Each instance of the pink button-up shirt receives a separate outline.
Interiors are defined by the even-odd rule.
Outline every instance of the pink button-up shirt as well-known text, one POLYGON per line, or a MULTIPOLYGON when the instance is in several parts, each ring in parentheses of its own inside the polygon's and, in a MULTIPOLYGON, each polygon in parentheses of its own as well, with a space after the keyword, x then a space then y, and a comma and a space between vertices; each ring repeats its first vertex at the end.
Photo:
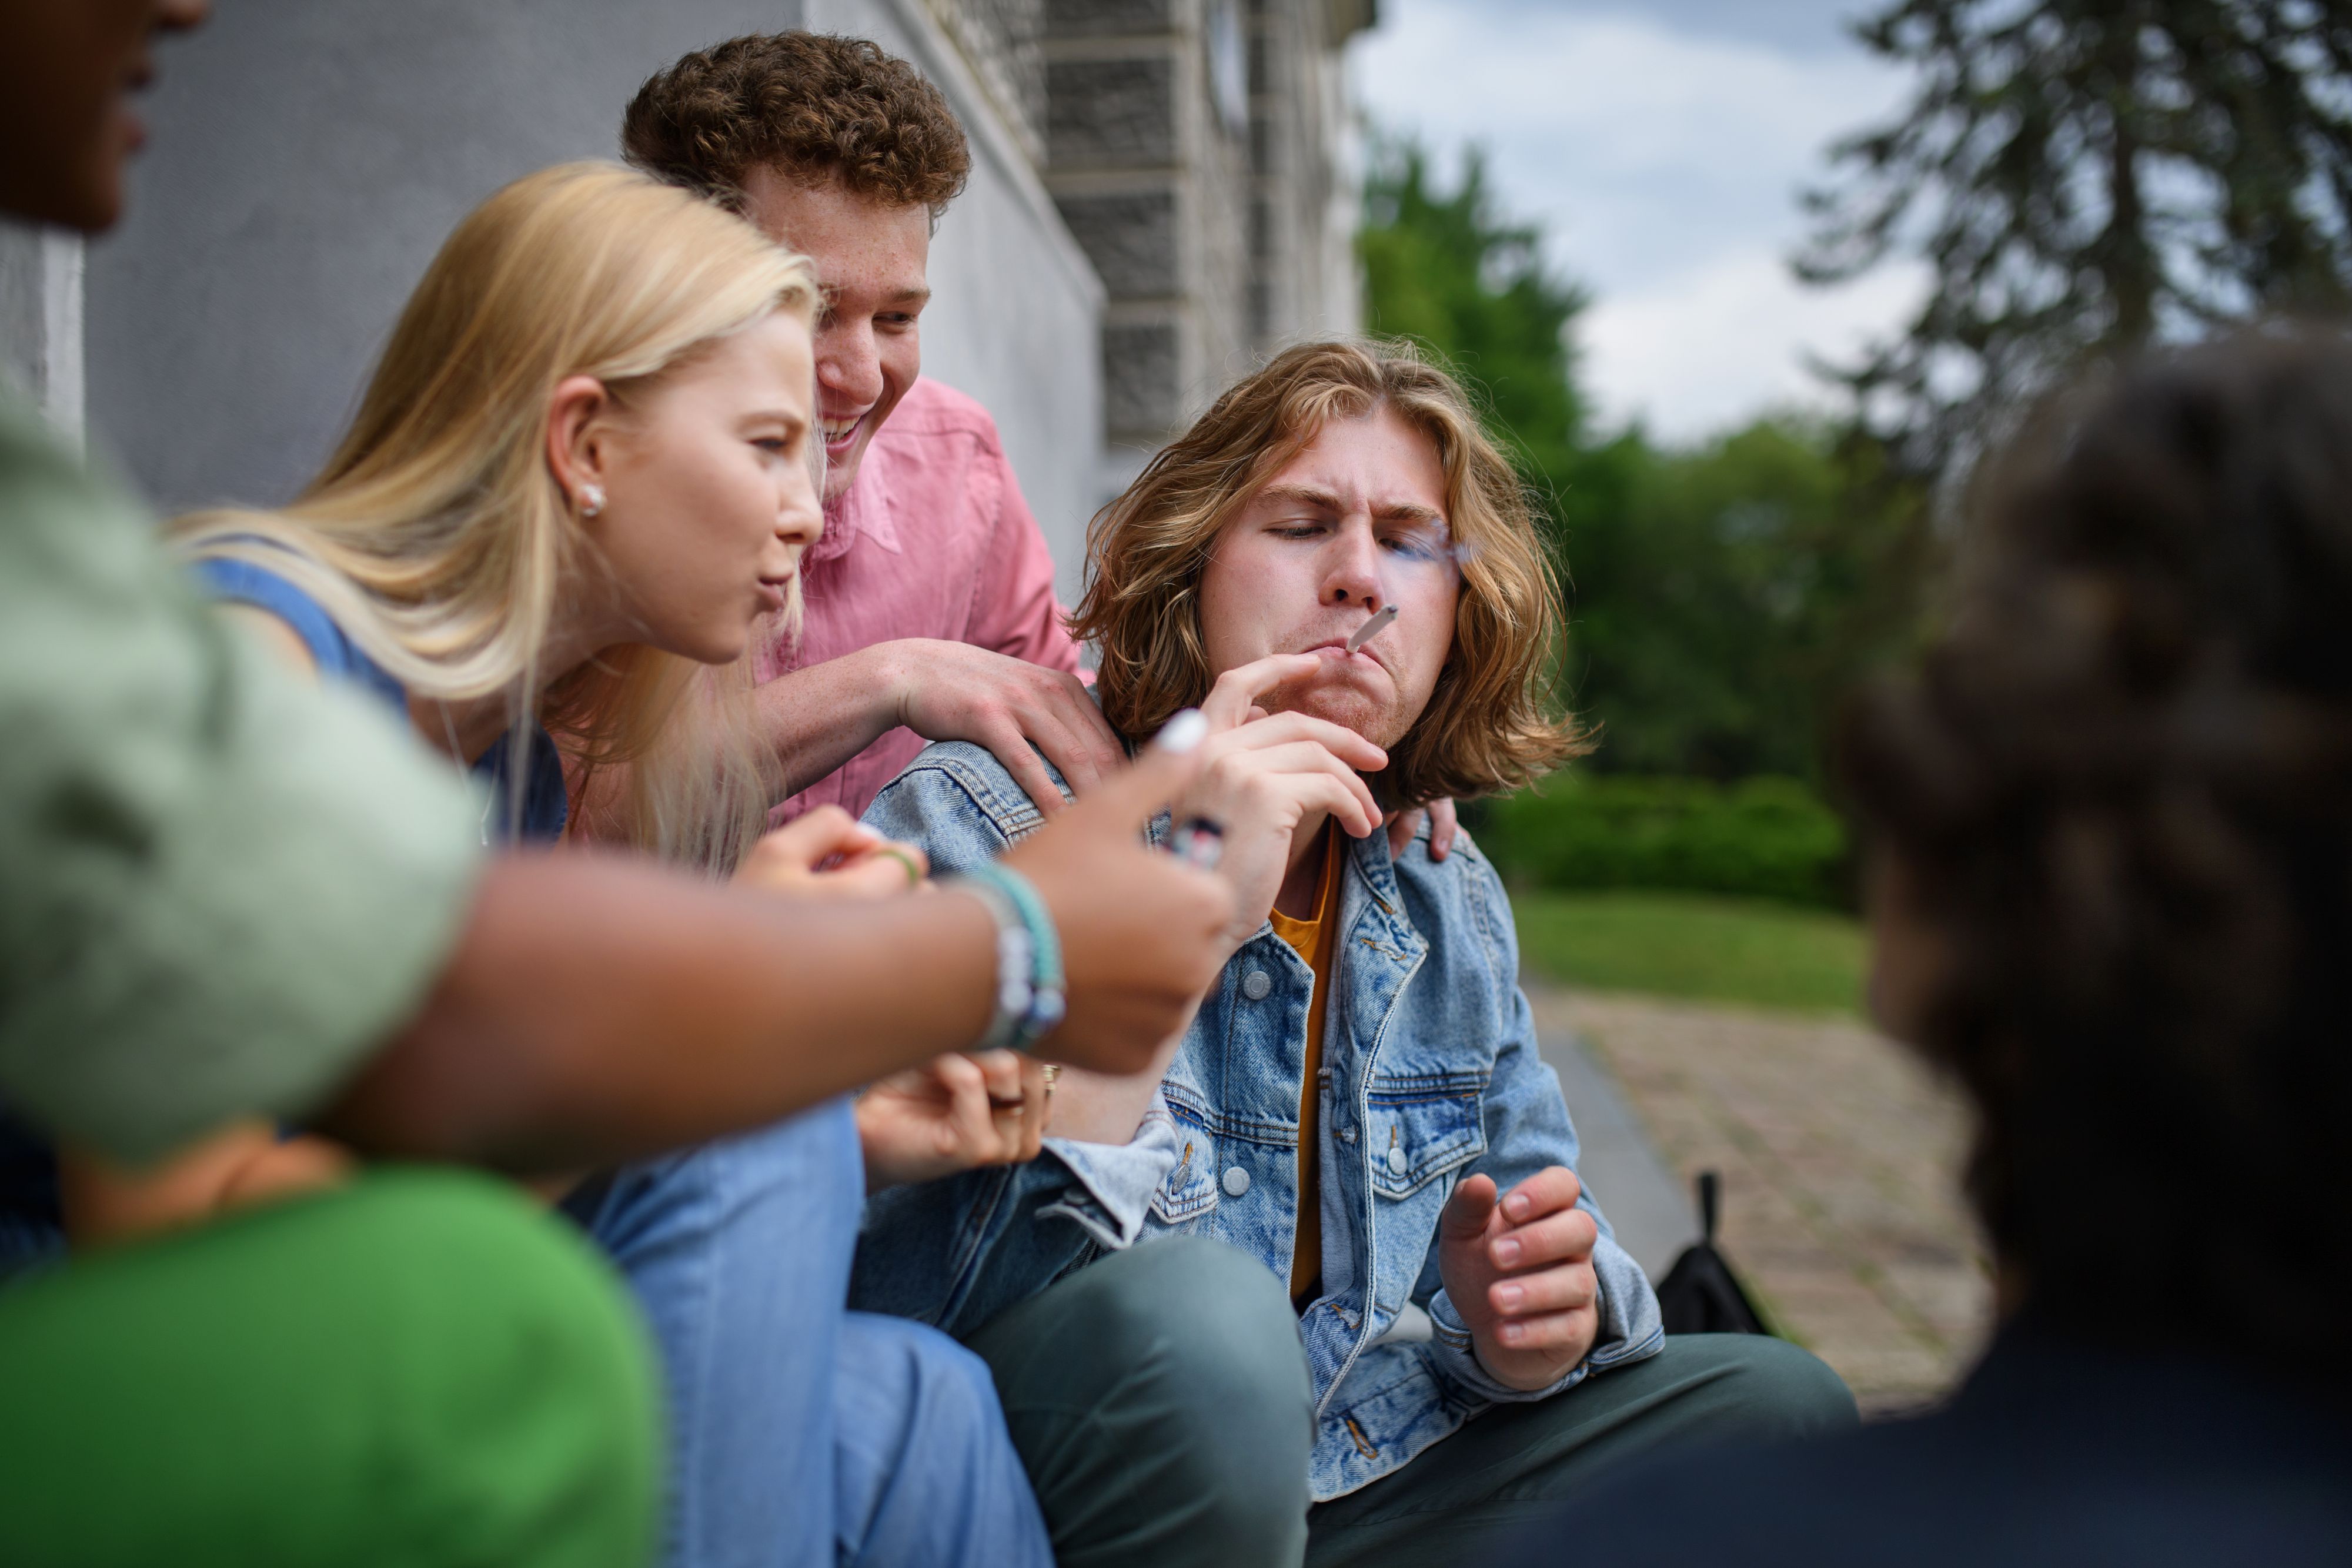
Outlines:
MULTIPOLYGON (((824 532, 802 559, 804 628, 797 647, 777 646, 759 655, 755 673, 761 682, 886 641, 918 637, 958 641, 1069 673, 1079 670, 1078 649, 1064 629, 1053 590, 1054 562, 1016 483, 992 418, 974 399, 933 382, 919 378, 871 439, 854 484, 825 510, 824 532)), ((911 730, 895 727, 834 773, 798 790, 772 814, 777 825, 823 802, 838 803, 856 817, 927 743, 911 730)))

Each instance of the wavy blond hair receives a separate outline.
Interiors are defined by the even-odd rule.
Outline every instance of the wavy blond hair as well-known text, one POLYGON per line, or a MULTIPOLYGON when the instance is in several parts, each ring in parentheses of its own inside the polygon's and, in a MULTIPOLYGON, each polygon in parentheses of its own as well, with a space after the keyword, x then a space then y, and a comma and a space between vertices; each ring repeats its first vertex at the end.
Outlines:
POLYGON ((1088 533, 1089 585, 1071 621, 1074 632, 1099 646, 1098 695, 1110 725, 1130 739, 1153 734, 1176 710, 1202 701, 1213 682, 1200 623, 1199 584, 1216 539, 1246 502, 1334 418, 1360 418, 1390 408, 1430 440, 1444 471, 1445 511, 1463 575, 1452 646, 1424 710, 1370 783, 1384 804, 1406 807, 1519 788, 1587 747, 1572 717, 1557 712, 1547 677, 1563 629, 1555 579, 1518 476, 1484 432, 1461 385, 1403 342, 1370 340, 1317 341, 1292 348, 1226 392, 1183 436, 1161 451, 1124 494, 1096 516, 1088 533))
POLYGON ((506 694, 516 722, 535 716, 565 740, 577 797, 600 768, 625 764, 630 782, 600 819, 600 831, 677 862, 724 873, 762 827, 776 768, 751 725, 749 659, 713 670, 640 644, 611 650, 550 685, 539 664, 564 589, 601 567, 544 455, 545 423, 553 389, 568 376, 593 376, 624 408, 701 350, 783 309, 812 324, 819 296, 812 267, 707 201, 617 165, 585 162, 555 166, 507 185, 467 216, 444 245, 404 310, 348 432, 320 474, 282 511, 216 510, 180 518, 170 530, 181 554, 246 560, 292 580, 412 695, 451 701, 506 694))

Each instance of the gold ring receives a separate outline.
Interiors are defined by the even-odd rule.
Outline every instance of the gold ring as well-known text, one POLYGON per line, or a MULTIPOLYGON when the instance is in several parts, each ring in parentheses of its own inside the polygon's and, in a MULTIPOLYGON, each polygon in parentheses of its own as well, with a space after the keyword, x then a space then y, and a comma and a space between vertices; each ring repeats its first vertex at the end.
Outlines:
POLYGON ((922 874, 911 855, 902 849, 890 845, 877 847, 876 852, 896 860, 900 863, 909 878, 910 888, 919 887, 923 880, 922 874))
POLYGON ((1056 1082, 1062 1071, 1062 1064, 1050 1062, 1041 1064, 1045 1097, 1048 1100, 1053 1096, 1056 1082))

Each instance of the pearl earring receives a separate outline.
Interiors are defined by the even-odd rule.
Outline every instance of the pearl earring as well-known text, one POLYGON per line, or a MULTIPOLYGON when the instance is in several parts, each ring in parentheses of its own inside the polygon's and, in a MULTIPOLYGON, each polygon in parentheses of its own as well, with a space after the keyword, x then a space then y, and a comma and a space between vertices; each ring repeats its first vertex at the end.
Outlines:
POLYGON ((581 513, 583 518, 593 518, 600 514, 605 503, 605 496, 603 487, 592 482, 583 486, 580 501, 581 513))

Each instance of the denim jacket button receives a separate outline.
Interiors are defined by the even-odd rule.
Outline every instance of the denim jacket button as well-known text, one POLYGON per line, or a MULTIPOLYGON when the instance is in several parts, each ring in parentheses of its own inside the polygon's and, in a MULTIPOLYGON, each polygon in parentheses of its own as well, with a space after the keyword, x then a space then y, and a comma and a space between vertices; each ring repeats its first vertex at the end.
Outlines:
POLYGON ((1229 1167, 1223 1174, 1223 1190, 1230 1196, 1238 1197, 1246 1192, 1252 1181, 1247 1171, 1239 1166, 1229 1167))
POLYGON ((1404 1150, 1400 1146, 1392 1146, 1387 1152, 1386 1162, 1389 1170, 1392 1175, 1402 1176, 1407 1169, 1408 1160, 1404 1150))
POLYGON ((1270 994, 1273 985, 1272 977, 1265 970, 1252 970, 1244 977, 1242 988, 1244 996, 1251 1001, 1262 1001, 1270 994))

